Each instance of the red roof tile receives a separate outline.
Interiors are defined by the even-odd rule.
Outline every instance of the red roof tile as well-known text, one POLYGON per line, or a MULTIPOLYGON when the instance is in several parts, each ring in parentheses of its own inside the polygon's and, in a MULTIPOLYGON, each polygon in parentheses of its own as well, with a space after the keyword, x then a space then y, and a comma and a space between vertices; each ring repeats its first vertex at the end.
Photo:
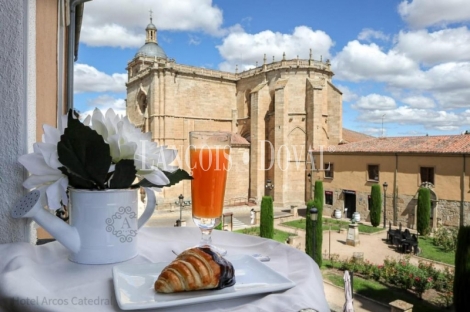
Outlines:
POLYGON ((375 137, 358 132, 344 128, 343 127, 342 134, 342 140, 341 144, 349 143, 354 142, 371 139, 375 137))
POLYGON ((382 153, 430 153, 457 154, 470 153, 470 135, 461 135, 433 136, 388 137, 382 138, 376 138, 335 146, 335 152, 359 152, 382 153))

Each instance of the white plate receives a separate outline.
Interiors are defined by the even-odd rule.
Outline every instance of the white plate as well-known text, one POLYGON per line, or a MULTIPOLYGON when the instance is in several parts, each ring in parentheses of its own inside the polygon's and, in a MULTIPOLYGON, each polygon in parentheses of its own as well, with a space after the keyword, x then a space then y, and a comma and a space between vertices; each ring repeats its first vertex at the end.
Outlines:
POLYGON ((165 266, 170 264, 166 262, 136 265, 137 264, 128 264, 118 265, 113 267, 113 278, 116 297, 119 307, 124 310, 158 308, 183 305, 228 299, 257 294, 267 293, 285 290, 295 286, 294 282, 276 272, 258 260, 248 255, 226 257, 234 266, 236 278, 236 285, 219 290, 207 290, 168 294, 158 294, 154 289, 154 283, 165 266))

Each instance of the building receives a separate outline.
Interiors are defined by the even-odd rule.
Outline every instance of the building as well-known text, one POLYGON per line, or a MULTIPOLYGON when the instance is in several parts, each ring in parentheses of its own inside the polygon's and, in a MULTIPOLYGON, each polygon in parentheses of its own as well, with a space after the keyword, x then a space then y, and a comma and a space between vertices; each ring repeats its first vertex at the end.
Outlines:
POLYGON ((375 184, 388 185, 385 195, 385 224, 391 222, 396 225, 400 223, 409 228, 416 228, 417 191, 422 186, 430 188, 432 205, 431 212, 431 226, 435 228, 440 225, 455 226, 462 224, 470 225, 470 167, 469 163, 470 145, 470 134, 460 135, 375 138, 336 146, 334 151, 325 150, 322 154, 318 149, 313 153, 315 160, 314 178, 324 181, 325 201, 324 214, 333 216, 335 208, 344 211, 347 207, 347 216, 351 217, 354 212, 359 212, 362 219, 369 220, 369 210, 371 186, 375 184))
POLYGON ((0 142, 5 148, 0 149, 0 177, 1 183, 0 194, 2 201, 0 208, 0 243, 19 241, 36 242, 36 230, 31 221, 24 219, 11 219, 10 211, 15 202, 26 193, 22 184, 28 173, 17 161, 19 156, 31 152, 33 143, 42 139, 42 124, 57 126, 58 118, 67 111, 67 95, 73 95, 73 59, 77 54, 79 33, 84 0, 67 1, 63 0, 26 0, 24 1, 2 1, 0 13, 0 91, 1 106, 0 119, 0 142))
MULTIPOLYGON (((331 82, 333 75, 329 61, 286 59, 285 54, 282 60, 268 64, 265 55, 263 64, 247 71, 231 73, 179 64, 167 56, 157 40, 157 29, 151 20, 146 29, 146 42, 128 64, 127 103, 127 115, 132 123, 147 131, 151 131, 153 140, 160 144, 175 147, 182 157, 180 167, 189 169, 183 157, 187 154, 189 132, 195 130, 231 131, 234 144, 231 152, 232 167, 229 173, 225 199, 229 202, 238 198, 252 199, 259 202, 264 194, 273 196, 275 207, 304 204, 311 196, 305 161, 309 147, 336 145, 342 141, 342 94, 331 82), (274 185, 273 190, 265 187, 269 179, 274 185)), ((190 196, 190 182, 185 181, 171 188, 163 190, 164 203, 173 203, 181 192, 186 198, 190 196)))

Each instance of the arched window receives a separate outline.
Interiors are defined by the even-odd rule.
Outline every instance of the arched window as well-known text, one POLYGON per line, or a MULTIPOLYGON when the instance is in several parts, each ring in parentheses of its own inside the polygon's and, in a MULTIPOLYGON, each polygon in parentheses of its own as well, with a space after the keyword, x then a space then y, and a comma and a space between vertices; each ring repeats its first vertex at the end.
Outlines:
POLYGON ((144 93, 140 93, 138 96, 137 103, 140 110, 141 114, 146 114, 147 106, 147 97, 144 93))

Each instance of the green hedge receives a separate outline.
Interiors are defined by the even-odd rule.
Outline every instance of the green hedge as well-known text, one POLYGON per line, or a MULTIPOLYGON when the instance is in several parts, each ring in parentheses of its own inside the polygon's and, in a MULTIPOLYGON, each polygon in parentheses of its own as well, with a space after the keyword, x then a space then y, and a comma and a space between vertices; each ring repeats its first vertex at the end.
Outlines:
POLYGON ((380 185, 376 184, 371 186, 371 201, 370 214, 370 218, 372 226, 377 227, 380 223, 381 219, 382 201, 381 193, 381 189, 380 185))
POLYGON ((274 235, 274 223, 273 202, 272 197, 268 196, 264 196, 262 199, 261 203, 260 228, 260 237, 272 239, 274 235))
POLYGON ((455 274, 453 287, 455 311, 470 311, 470 297, 469 293, 470 287, 470 226, 463 226, 465 227, 460 227, 457 239, 457 248, 455 258, 455 274))
POLYGON ((430 213, 431 207, 430 194, 430 190, 427 188, 420 188, 418 192, 417 216, 417 230, 419 234, 425 236, 429 234, 430 230, 430 213))

